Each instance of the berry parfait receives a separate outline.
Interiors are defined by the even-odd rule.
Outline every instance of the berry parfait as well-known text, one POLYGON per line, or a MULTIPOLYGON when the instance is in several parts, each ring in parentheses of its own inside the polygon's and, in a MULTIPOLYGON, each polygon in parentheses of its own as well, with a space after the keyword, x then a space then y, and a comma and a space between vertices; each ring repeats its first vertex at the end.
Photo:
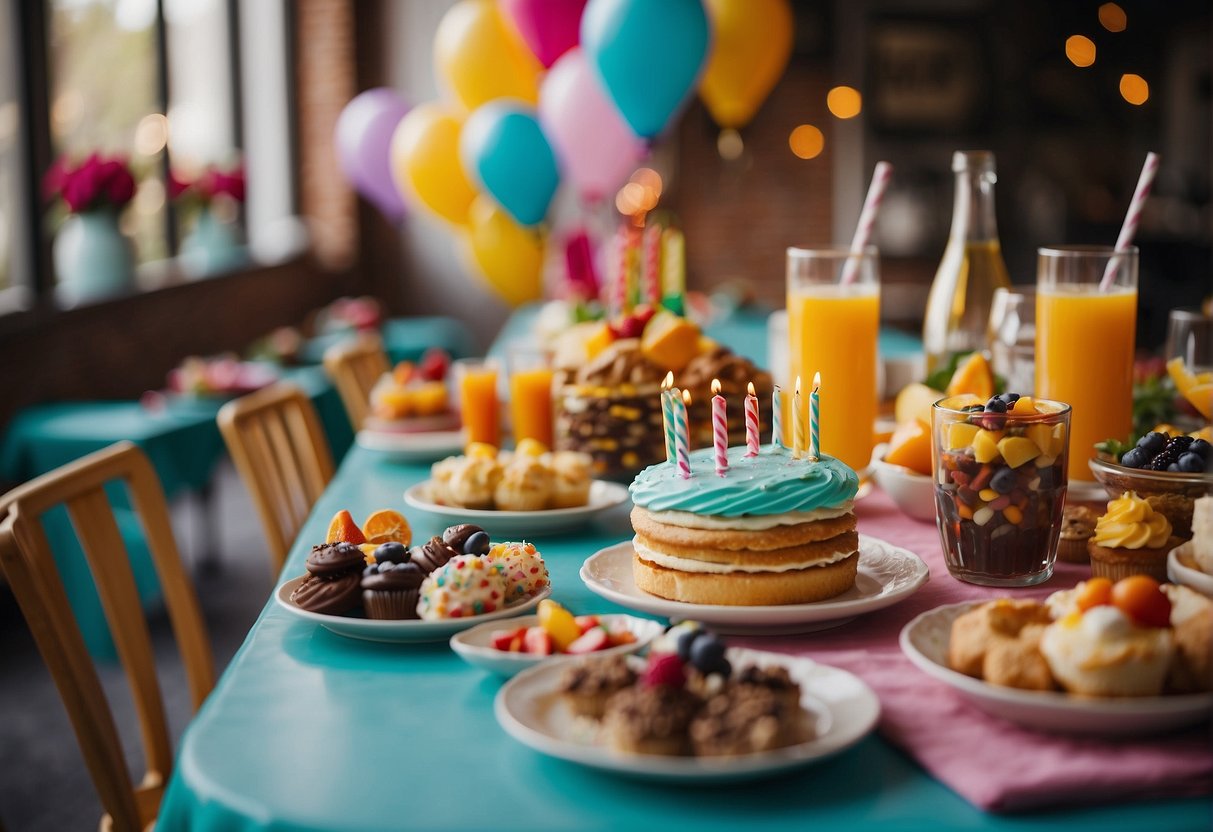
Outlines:
POLYGON ((936 514, 948 570, 955 578, 971 583, 994 586, 1028 586, 1043 582, 1052 575, 1066 493, 1070 407, 1063 403, 1036 399, 1015 393, 1002 393, 984 402, 972 395, 953 396, 936 402, 932 408, 936 514))
POLYGON ((1209 432, 1208 428, 1186 435, 1169 425, 1163 425, 1145 434, 1131 447, 1109 440, 1097 445, 1098 457, 1090 461, 1090 467, 1095 477, 1104 487, 1112 500, 1126 491, 1133 491, 1148 501, 1153 509, 1165 515, 1172 526, 1175 536, 1190 538, 1194 499, 1213 493, 1213 446, 1206 437, 1209 432))

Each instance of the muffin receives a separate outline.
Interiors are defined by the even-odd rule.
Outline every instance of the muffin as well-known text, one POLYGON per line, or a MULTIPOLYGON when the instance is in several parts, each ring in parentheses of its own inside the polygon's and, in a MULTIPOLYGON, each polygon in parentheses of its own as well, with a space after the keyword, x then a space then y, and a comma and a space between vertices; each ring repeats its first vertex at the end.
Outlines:
POLYGON ((445 504, 451 502, 450 489, 450 483, 456 471, 460 468, 462 457, 451 456, 434 463, 431 467, 430 497, 434 502, 445 504))
POLYGON ((494 492, 503 475, 502 469, 495 457, 469 455, 460 458, 446 486, 446 496, 449 503, 462 507, 476 509, 492 509, 494 505, 494 492))
POLYGON ((607 701, 617 692, 631 687, 636 681, 636 674, 629 665, 625 656, 615 656, 610 658, 576 663, 566 668, 561 679, 560 688, 561 697, 574 715, 598 719, 603 717, 607 701))
POLYGON ((493 545, 486 556, 491 563, 500 563, 506 582, 506 603, 532 596, 549 585, 549 574, 545 563, 533 544, 522 542, 510 542, 493 545))
POLYGON ((689 727, 701 704, 699 699, 683 688, 666 685, 637 684, 615 694, 607 701, 603 717, 603 734, 608 745, 615 750, 632 753, 658 755, 684 755, 690 752, 689 727))
POLYGON ((509 511, 534 511, 546 509, 552 495, 554 477, 551 471, 539 458, 525 455, 516 455, 503 470, 493 492, 493 499, 498 510, 509 511))
POLYGON ((313 546, 305 565, 309 574, 303 582, 295 588, 290 597, 291 601, 304 610, 323 614, 338 615, 349 611, 358 605, 361 575, 365 562, 364 554, 359 547, 344 542, 313 546))
POLYGON ((497 611, 505 605, 506 582, 500 564, 490 564, 486 559, 473 555, 460 555, 428 575, 421 586, 418 613, 421 618, 428 620, 469 617, 497 611))
POLYGON ((1055 678, 1070 693, 1091 696, 1152 696, 1161 694, 1174 650, 1171 629, 1137 626, 1118 607, 1100 604, 1082 613, 1073 613, 1046 627, 1041 639, 1040 648, 1055 678))
POLYGON ((1094 536, 1087 543, 1092 575, 1106 577, 1113 581, 1136 574, 1148 575, 1161 583, 1167 581, 1166 564, 1168 552, 1183 542, 1173 535, 1171 524, 1164 515, 1154 510, 1149 503, 1134 492, 1128 491, 1118 498, 1109 502, 1106 513, 1098 519, 1094 536))
POLYGON ((736 673, 734 687, 750 690, 759 690, 768 692, 778 700, 781 705, 791 713, 796 713, 800 710, 801 690, 798 684, 792 680, 786 668, 779 666, 764 667, 748 666, 736 673))
POLYGON ((693 752, 697 756, 735 756, 769 751, 800 742, 806 738, 800 705, 789 707, 786 698, 763 686, 742 684, 730 686, 709 699, 690 723, 688 731, 693 752))
POLYGON ((1063 510, 1057 553, 1060 560, 1071 563, 1089 563, 1089 556, 1087 542, 1094 534, 1098 516, 1091 508, 1080 505, 1067 505, 1063 510))
POLYGON ((1167 688, 1179 693, 1195 693, 1213 690, 1213 601, 1187 587, 1174 584, 1164 584, 1161 588, 1172 604, 1170 617, 1175 648, 1175 652, 1168 673, 1167 688))
POLYGON ((395 563, 388 561, 374 563, 364 569, 361 581, 363 608, 369 619, 408 620, 420 618, 417 610, 420 588, 426 576, 419 567, 411 562, 395 563))
POLYGON ((568 508, 582 506, 588 504, 592 478, 592 458, 587 454, 571 451, 561 451, 551 454, 549 464, 554 477, 550 505, 554 508, 568 508))

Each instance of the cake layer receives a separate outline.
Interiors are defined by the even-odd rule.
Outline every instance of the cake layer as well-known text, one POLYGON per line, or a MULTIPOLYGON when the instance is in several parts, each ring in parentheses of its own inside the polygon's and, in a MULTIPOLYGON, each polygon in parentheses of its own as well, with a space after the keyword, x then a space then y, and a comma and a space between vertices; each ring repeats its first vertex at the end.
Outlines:
POLYGON ((854 586, 859 556, 857 552, 842 561, 795 571, 750 573, 732 572, 721 574, 687 572, 668 568, 646 561, 640 557, 633 557, 633 574, 636 585, 643 591, 666 599, 688 603, 734 606, 756 606, 810 603, 838 596, 854 586))
POLYGON ((803 545, 836 537, 840 534, 854 531, 856 524, 855 516, 849 513, 836 517, 793 525, 783 525, 760 530, 695 529, 662 523, 656 520, 654 513, 638 506, 633 508, 630 519, 634 530, 645 537, 660 544, 657 548, 676 547, 699 547, 710 549, 745 551, 767 551, 803 545))
POLYGON ((724 477, 714 474, 714 450, 706 448, 691 453, 691 467, 695 475, 685 478, 679 475, 677 466, 669 461, 650 466, 639 474, 630 487, 633 503, 652 512, 679 511, 724 518, 766 516, 838 507, 853 500, 858 490, 858 477, 852 469, 836 459, 824 455, 817 461, 795 460, 787 449, 764 445, 759 455, 747 458, 745 445, 728 448, 729 471, 724 477))
POLYGON ((853 501, 848 501, 836 507, 818 509, 802 512, 788 512, 780 514, 744 517, 716 517, 681 511, 664 511, 648 512, 651 519, 664 524, 691 529, 712 530, 739 530, 758 531, 834 518, 849 514, 853 511, 853 501))
POLYGON ((722 550, 705 550, 701 548, 669 548, 658 545, 655 549, 653 542, 638 534, 632 541, 636 555, 647 561, 670 568, 690 572, 703 572, 721 574, 732 572, 784 572, 837 562, 855 553, 858 548, 858 534, 850 531, 829 540, 783 549, 761 552, 745 552, 722 550))

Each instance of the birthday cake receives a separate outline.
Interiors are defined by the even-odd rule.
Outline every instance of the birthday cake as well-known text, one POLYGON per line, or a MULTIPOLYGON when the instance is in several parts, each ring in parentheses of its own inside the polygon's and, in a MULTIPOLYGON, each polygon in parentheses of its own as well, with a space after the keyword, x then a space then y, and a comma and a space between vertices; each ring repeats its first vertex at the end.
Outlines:
POLYGON ((744 444, 727 450, 728 468, 723 475, 716 474, 712 447, 689 454, 691 476, 684 477, 672 461, 653 465, 641 472, 630 485, 634 539, 633 573, 637 586, 650 594, 687 603, 745 606, 810 603, 840 595, 855 584, 859 544, 853 505, 859 482, 855 471, 835 458, 823 455, 816 461, 795 458, 787 448, 764 445, 757 456, 747 456, 744 444))

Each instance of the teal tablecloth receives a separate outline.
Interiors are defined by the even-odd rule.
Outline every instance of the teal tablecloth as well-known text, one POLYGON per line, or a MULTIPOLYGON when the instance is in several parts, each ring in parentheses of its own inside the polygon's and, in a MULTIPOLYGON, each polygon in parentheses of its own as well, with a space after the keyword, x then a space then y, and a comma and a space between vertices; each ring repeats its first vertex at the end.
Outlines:
MULTIPOLYGON (((522 830, 695 829, 701 832, 775 829, 872 830, 1120 830, 1209 828, 1209 799, 1174 800, 1013 816, 991 816, 972 807, 875 735, 836 758, 777 779, 709 789, 651 784, 608 776, 545 757, 510 739, 494 720, 493 701, 501 680, 463 663, 445 644, 397 645, 349 640, 291 616, 270 602, 185 736, 160 814, 158 829, 203 832, 263 830, 522 830)), ((281 580, 300 575, 310 545, 322 540, 331 514, 345 507, 359 517, 378 507, 400 506, 402 490, 428 475, 425 467, 395 465, 355 446, 318 504, 291 552, 281 580)), ((584 557, 631 534, 621 509, 590 528, 564 537, 534 540, 549 564, 555 598, 577 612, 618 611, 586 589, 577 574, 584 557)), ((413 513, 416 539, 439 532, 442 524, 413 513)), ((896 607, 873 615, 907 615, 896 607)))
MULTIPOLYGON (((448 317, 419 317, 395 318, 385 321, 380 330, 386 352, 393 363, 404 361, 418 361, 426 349, 432 346, 444 349, 454 358, 468 357, 475 354, 475 343, 468 329, 461 321, 448 317)), ((319 364, 323 359, 324 351, 334 344, 353 336, 352 332, 347 331, 316 336, 305 343, 299 358, 306 363, 319 364)))

